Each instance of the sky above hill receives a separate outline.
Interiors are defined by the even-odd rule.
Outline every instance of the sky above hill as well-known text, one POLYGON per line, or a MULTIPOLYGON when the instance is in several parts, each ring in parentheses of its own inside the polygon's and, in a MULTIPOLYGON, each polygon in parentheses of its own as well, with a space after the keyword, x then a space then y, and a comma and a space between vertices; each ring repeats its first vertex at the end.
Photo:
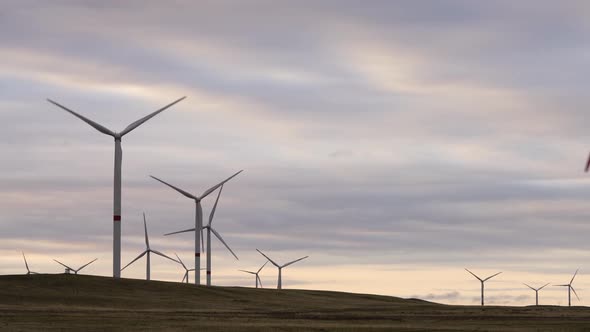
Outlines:
MULTIPOLYGON (((123 138, 123 265, 143 250, 142 212, 146 212, 152 247, 192 263, 193 235, 163 237, 163 233, 194 227, 194 203, 147 176, 152 174, 197 195, 238 170, 245 171, 225 186, 213 224, 241 259, 237 261, 214 240, 214 284, 252 286, 255 280, 237 269, 256 269, 266 261, 255 251, 257 247, 283 263, 308 254, 310 258, 283 270, 283 287, 366 292, 461 304, 478 304, 479 284, 464 268, 485 276, 504 271, 486 286, 488 303, 522 305, 534 302, 534 293, 522 285, 564 284, 577 268, 581 270, 574 284, 582 300, 575 304, 590 305, 589 180, 583 169, 590 146, 586 123, 590 98, 590 3, 586 1, 169 1, 103 1, 96 3, 73 1, 3 1, 0 18, 0 274, 23 273, 22 249, 34 271, 56 273, 63 271, 52 259, 78 266, 98 256, 86 273, 112 275, 112 230, 113 140, 45 101, 48 97, 118 132, 132 122, 184 95, 188 97, 123 138)), ((180 280, 184 272, 177 265, 153 257, 152 279, 180 280)), ((541 303, 564 304, 568 298, 565 288, 550 286, 540 293, 541 303)), ((261 275, 264 286, 276 286, 276 268, 267 266, 261 275)), ((123 273, 124 277, 143 278, 145 269, 142 261, 123 273)), ((210 195, 203 203, 207 217, 215 197, 210 195)))

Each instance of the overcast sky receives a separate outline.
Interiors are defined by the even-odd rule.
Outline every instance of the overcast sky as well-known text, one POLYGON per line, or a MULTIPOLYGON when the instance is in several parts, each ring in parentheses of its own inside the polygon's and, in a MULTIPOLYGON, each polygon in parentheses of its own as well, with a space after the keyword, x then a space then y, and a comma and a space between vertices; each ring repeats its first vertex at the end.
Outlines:
MULTIPOLYGON (((55 273, 63 271, 51 258, 78 266, 98 256, 86 273, 112 275, 112 222, 113 140, 45 101, 49 97, 116 131, 184 95, 189 97, 123 138, 123 265, 144 250, 141 212, 146 212, 152 247, 192 263, 193 235, 165 237, 161 234, 194 226, 194 203, 147 176, 153 174, 196 195, 240 169, 245 171, 225 186, 213 224, 241 259, 237 261, 214 240, 213 284, 252 286, 255 280, 237 269, 256 269, 266 261, 254 249, 259 248, 283 263, 307 254, 311 257, 284 270, 285 288, 311 288, 415 297, 446 303, 477 304, 480 284, 462 269, 466 267, 484 277, 503 270, 487 286, 489 303, 522 305, 534 302, 534 293, 521 284, 567 283, 577 268, 581 271, 574 284, 583 304, 590 304, 590 182, 583 170, 590 143, 587 127, 590 74, 590 3, 586 1, 200 1, 100 1, 2 1, 0 23, 0 274, 24 273, 21 250, 25 251, 33 271, 55 273)), ((181 280, 182 268, 158 258, 152 258, 152 279, 181 280)), ((568 296, 564 288, 550 286, 539 295, 543 304, 565 304, 568 296)), ((264 286, 276 286, 276 268, 268 265, 261 274, 264 286)), ((124 271, 123 277, 144 278, 145 260, 124 271)), ((212 195, 203 201, 206 218, 214 199, 212 195)))

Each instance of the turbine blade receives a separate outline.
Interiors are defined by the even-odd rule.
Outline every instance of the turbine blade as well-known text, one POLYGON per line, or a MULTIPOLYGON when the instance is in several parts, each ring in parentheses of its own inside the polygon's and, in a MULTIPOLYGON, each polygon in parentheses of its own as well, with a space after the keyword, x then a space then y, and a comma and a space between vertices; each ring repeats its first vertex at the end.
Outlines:
POLYGON ((183 266, 186 271, 187 269, 187 268, 183 262, 179 257, 176 252, 175 254, 177 258, 179 263, 183 266))
POLYGON ((480 281, 484 281, 481 279, 476 275, 472 272, 466 268, 464 269, 471 274, 480 281))
POLYGON ((574 288, 570 286, 571 290, 573 291, 576 296, 579 301, 580 299, 574 288))
POLYGON ((75 270, 68 266, 62 263, 55 259, 54 260, 54 261, 63 266, 73 271, 75 271, 75 270))
POLYGON ((188 279, 188 271, 185 271, 185 273, 182 280, 181 281, 182 284, 186 279, 187 277, 188 279))
POLYGON ((77 113, 54 101, 50 99, 47 99, 47 101, 64 110, 75 116, 102 133, 108 135, 115 137, 116 135, 114 132, 103 126, 77 113))
POLYGON ((147 229, 147 225, 145 215, 145 213, 143 213, 144 225, 145 242, 146 244, 147 249, 149 249, 150 248, 148 234, 147 229))
POLYGON ((491 276, 490 276, 482 281, 484 281, 484 282, 502 273, 503 272, 499 272, 495 274, 491 276))
POLYGON ((571 280, 569 284, 572 284, 574 280, 574 279, 576 276, 579 270, 580 269, 577 269, 571 280))
POLYGON ((197 200, 197 197, 185 191, 170 184, 162 180, 151 175, 150 176, 150 177, 172 188, 183 195, 187 197, 192 199, 197 200))
POLYGON ((27 271, 30 272, 28 264, 26 258, 24 254, 24 252, 22 252, 22 253, 24 260, 27 271))
POLYGON ((301 258, 300 258, 290 262, 283 265, 282 268, 286 267, 297 262, 307 258, 310 256, 306 256, 301 258))
POLYGON ((177 263, 178 263, 180 262, 176 260, 158 251, 149 249, 151 250, 150 251, 156 254, 161 256, 162 257, 166 258, 177 263))
POLYGON ((139 255, 133 260, 122 268, 121 271, 122 271, 127 267, 145 255, 148 251, 147 250, 143 252, 139 255))
POLYGON ((586 164, 585 171, 586 172, 588 172, 590 168, 590 154, 589 156, 586 164))
POLYGON ((75 271, 77 272, 83 269, 84 268, 97 260, 97 258, 95 258, 95 259, 89 262, 82 266, 77 270, 75 271))
POLYGON ((201 228, 200 233, 201 240, 200 243, 201 241, 201 246, 202 252, 205 252, 204 239, 203 228, 201 228))
POLYGON ((210 229, 214 234, 225 246, 232 254, 238 261, 239 259, 233 251, 227 244, 223 239, 219 233, 214 229, 211 227, 210 229))
POLYGON ((567 284, 561 284, 559 285, 552 285, 555 286, 571 286, 567 284))
POLYGON ((260 250, 256 249, 258 252, 266 258, 274 265, 277 267, 281 267, 279 265, 263 253, 260 250))
POLYGON ((257 278, 259 282, 260 288, 263 288, 262 282, 260 277, 259 277, 257 273, 256 278, 257 278))
POLYGON ((256 272, 255 272, 243 270, 239 270, 239 271, 251 274, 254 274, 255 276, 256 272))
POLYGON ((132 123, 125 128, 119 135, 123 136, 130 132, 153 117, 170 107, 183 100, 187 97, 185 96, 173 102, 154 112, 132 123))
POLYGON ((240 170, 231 176, 214 186, 204 192, 200 197, 200 199, 202 199, 209 195, 210 193, 214 191, 221 186, 239 174, 244 170, 240 170))
POLYGON ((173 232, 164 234, 166 236, 176 234, 187 232, 190 232, 195 231, 195 228, 190 228, 192 229, 188 229, 180 231, 173 232))
POLYGON ((544 285, 537 290, 539 290, 543 289, 545 287, 550 284, 548 283, 544 285))
POLYGON ((216 200, 212 209, 209 217, 209 221, 208 226, 211 226, 214 215, 217 207, 218 203, 223 187, 223 185, 222 184, 219 188, 218 194, 216 200))
POLYGON ((261 273, 259 272, 266 266, 269 261, 267 260, 264 264, 264 266, 263 264, 257 272, 257 273, 261 273))
POLYGON ((531 289, 536 291, 536 289, 532 287, 525 283, 523 283, 524 285, 531 289))

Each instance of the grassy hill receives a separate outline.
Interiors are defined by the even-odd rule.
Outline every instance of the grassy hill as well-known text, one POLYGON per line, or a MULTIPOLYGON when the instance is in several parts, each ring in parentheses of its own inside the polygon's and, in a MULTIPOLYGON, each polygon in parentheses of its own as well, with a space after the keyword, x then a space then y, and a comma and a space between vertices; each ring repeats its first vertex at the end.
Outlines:
POLYGON ((457 331, 465 330, 502 331, 590 331, 590 308, 545 306, 537 307, 500 307, 454 306, 442 305, 419 300, 381 296, 322 291, 259 289, 236 287, 208 287, 166 282, 120 279, 79 275, 18 275, 14 276, 0 276, 0 330, 59 330, 68 329, 88 331, 99 330, 183 331, 188 330, 211 331, 457 331))

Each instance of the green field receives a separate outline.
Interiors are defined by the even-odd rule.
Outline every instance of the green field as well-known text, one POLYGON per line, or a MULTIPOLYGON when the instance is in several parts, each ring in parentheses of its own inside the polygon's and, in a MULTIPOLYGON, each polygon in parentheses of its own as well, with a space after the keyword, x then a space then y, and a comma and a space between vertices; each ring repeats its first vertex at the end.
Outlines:
POLYGON ((189 284, 125 279, 115 280, 110 278, 79 275, 19 275, 15 276, 0 276, 0 330, 16 331, 25 330, 59 330, 70 329, 82 331, 102 330, 181 331, 189 330, 210 331, 472 331, 590 331, 590 309, 585 307, 507 307, 449 306, 419 300, 382 296, 323 291, 259 289, 236 287, 198 287, 189 284))

